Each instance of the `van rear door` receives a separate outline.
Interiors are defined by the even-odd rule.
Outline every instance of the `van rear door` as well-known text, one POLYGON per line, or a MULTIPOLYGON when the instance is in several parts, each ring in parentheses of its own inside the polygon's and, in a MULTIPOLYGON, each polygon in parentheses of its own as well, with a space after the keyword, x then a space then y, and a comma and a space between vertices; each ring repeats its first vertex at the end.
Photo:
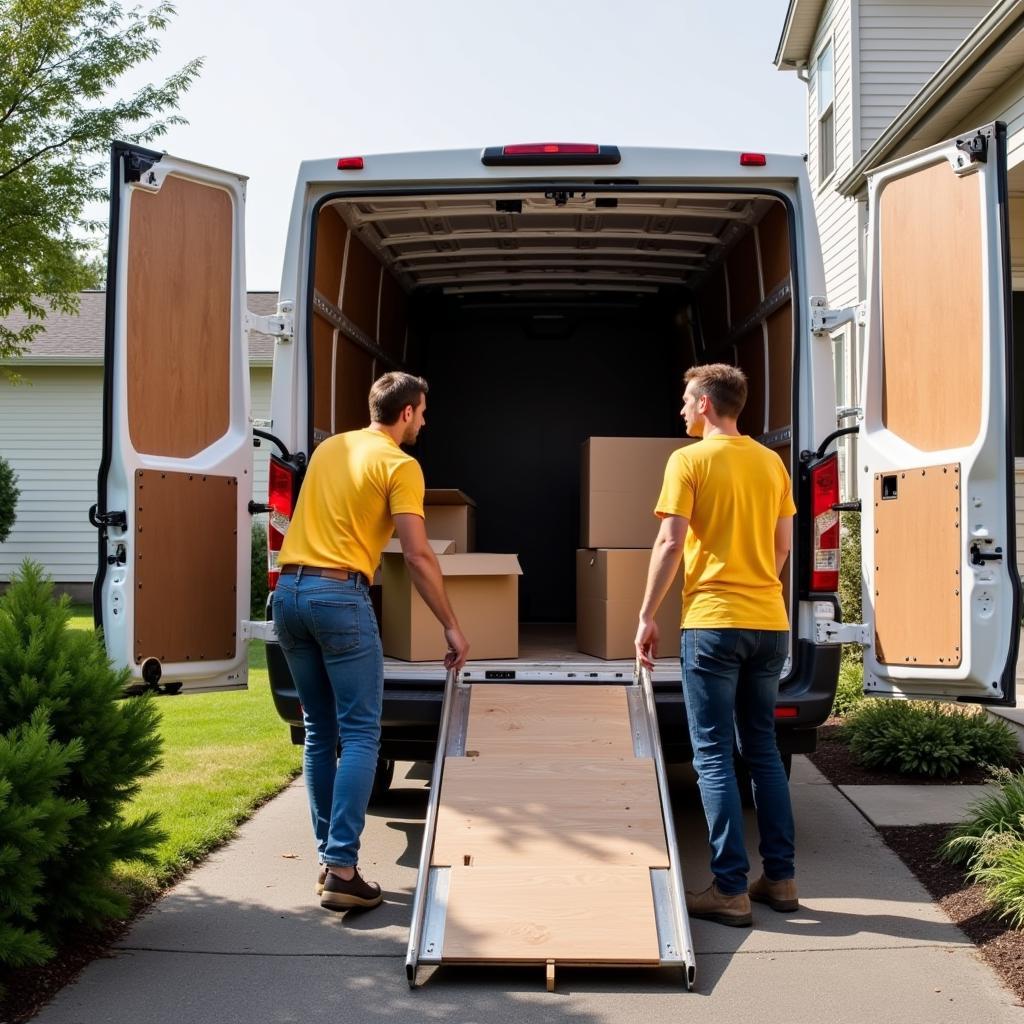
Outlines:
POLYGON ((250 593, 252 466, 245 305, 244 234, 245 178, 118 142, 113 146, 106 330, 103 453, 93 520, 100 532, 99 565, 94 592, 94 612, 113 662, 129 667, 134 685, 194 690, 245 687, 248 666, 240 621, 248 617, 250 593))
POLYGON ((997 123, 879 168, 869 179, 870 216, 863 408, 859 455, 866 633, 865 690, 870 694, 1012 704, 1020 622, 1020 583, 1017 571, 1013 479, 1012 365, 1005 126, 997 123))

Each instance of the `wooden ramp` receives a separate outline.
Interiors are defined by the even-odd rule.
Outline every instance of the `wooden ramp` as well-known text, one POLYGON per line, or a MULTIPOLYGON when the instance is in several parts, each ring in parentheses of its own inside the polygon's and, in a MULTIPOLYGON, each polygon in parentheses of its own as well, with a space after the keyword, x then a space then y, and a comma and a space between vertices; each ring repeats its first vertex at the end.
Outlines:
POLYGON ((688 988, 693 983, 694 963, 649 676, 629 685, 514 683, 447 683, 414 907, 406 971, 413 986, 419 966, 431 964, 536 964, 545 967, 551 989, 556 965, 679 966, 688 988))

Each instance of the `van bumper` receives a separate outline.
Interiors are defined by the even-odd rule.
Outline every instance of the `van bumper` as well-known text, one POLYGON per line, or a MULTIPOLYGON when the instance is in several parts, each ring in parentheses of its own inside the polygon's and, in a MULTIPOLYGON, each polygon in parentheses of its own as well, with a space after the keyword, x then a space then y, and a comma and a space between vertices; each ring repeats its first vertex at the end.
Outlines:
MULTIPOLYGON (((793 670, 780 688, 778 706, 787 710, 789 717, 778 719, 776 731, 780 751, 784 754, 812 752, 816 746, 817 728, 829 716, 834 700, 839 673, 841 645, 820 645, 801 640, 797 644, 793 670)), ((391 681, 384 679, 380 756, 388 759, 412 761, 432 761, 435 753, 444 685, 434 681, 391 681)), ((686 762, 692 759, 682 692, 678 683, 654 681, 654 693, 663 753, 668 763, 686 762)), ((279 715, 291 728, 293 741, 301 744, 303 737, 301 708, 291 675, 279 644, 268 641, 266 648, 269 681, 275 707, 279 715)))

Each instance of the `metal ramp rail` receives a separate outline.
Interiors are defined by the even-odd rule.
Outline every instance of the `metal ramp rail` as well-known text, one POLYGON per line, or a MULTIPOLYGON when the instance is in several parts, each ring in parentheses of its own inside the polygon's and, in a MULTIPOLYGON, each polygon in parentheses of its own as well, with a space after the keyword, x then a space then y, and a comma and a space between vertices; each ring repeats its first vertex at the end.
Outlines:
MULTIPOLYGON (((661 749, 650 673, 638 665, 632 682, 619 685, 582 680, 576 683, 515 682, 511 684, 477 681, 468 684, 449 671, 446 680, 436 752, 431 779, 406 960, 406 971, 410 988, 417 987, 420 968, 450 963, 489 965, 535 964, 546 967, 548 989, 553 991, 556 966, 679 966, 686 989, 693 988, 696 968, 664 761, 661 749), (614 694, 624 692, 633 760, 617 757, 594 762, 567 760, 563 763, 589 769, 588 765, 630 765, 648 770, 652 763, 658 792, 656 804, 649 796, 648 803, 659 811, 667 864, 649 867, 649 896, 656 933, 656 951, 652 934, 642 958, 611 950, 583 956, 551 956, 545 946, 544 908, 532 910, 528 924, 516 921, 516 952, 510 954, 502 943, 503 935, 470 954, 451 937, 456 923, 449 920, 453 893, 453 879, 483 879, 488 868, 474 867, 476 860, 468 854, 456 864, 438 864, 434 858, 440 816, 450 823, 458 818, 450 806, 442 810, 446 763, 451 766, 452 790, 481 763, 500 772, 505 765, 530 774, 532 754, 516 755, 514 743, 518 735, 527 744, 529 731, 518 724, 507 728, 524 730, 510 735, 499 757, 480 757, 478 751, 466 749, 474 691, 481 707, 490 712, 502 709, 486 706, 490 700, 514 691, 531 703, 563 699, 570 690, 577 690, 583 701, 601 691, 618 706, 622 700, 614 694), (524 927, 536 932, 529 937, 522 952, 524 927)), ((492 818, 472 833, 478 850, 481 834, 490 830, 493 850, 513 851, 521 844, 526 827, 514 820, 500 820, 502 808, 495 806, 492 818)), ((614 835, 583 836, 583 841, 589 844, 590 872, 600 874, 600 842, 616 842, 614 835)), ((548 827, 557 842, 559 834, 556 821, 547 826, 539 817, 530 823, 535 833, 548 827)), ((600 901, 605 915, 616 915, 615 900, 600 901)), ((475 890, 475 904, 486 902, 487 890, 475 890)), ((572 863, 571 873, 578 879, 588 869, 572 863)), ((508 870, 541 869, 544 864, 525 864, 508 870)), ((506 911, 510 903, 523 906, 515 900, 504 899, 506 911)), ((450 855, 453 843, 442 841, 450 855)), ((635 879, 637 868, 625 868, 635 879)), ((600 777, 590 783, 600 788, 600 777)), ((485 916, 489 922, 493 905, 485 916)))

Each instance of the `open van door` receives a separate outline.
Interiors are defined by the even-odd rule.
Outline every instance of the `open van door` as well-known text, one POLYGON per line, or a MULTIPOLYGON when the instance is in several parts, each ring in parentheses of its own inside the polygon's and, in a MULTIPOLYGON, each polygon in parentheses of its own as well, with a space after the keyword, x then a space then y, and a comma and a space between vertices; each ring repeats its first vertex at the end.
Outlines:
POLYGON ((865 691, 871 694, 1012 705, 1020 623, 1020 583, 1016 562, 1012 404, 1012 362, 1005 126, 997 123, 882 167, 869 177, 870 222, 864 370, 863 419, 858 444, 864 561, 865 691))
POLYGON ((250 592, 252 465, 247 339, 245 326, 244 211, 246 178, 118 142, 113 146, 105 360, 103 452, 98 481, 98 503, 89 515, 99 532, 99 565, 94 591, 94 612, 113 662, 130 668, 133 687, 200 690, 246 687, 247 655, 241 623, 249 614, 250 592))

